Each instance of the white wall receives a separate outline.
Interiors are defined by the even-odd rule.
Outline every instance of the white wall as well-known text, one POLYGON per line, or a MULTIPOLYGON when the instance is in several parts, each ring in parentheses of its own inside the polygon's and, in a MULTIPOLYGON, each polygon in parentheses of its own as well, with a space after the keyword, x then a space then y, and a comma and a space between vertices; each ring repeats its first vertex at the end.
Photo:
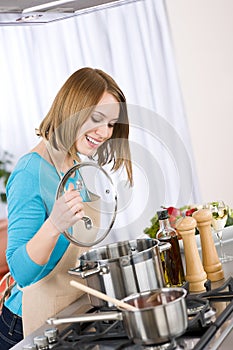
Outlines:
POLYGON ((232 37, 233 31, 233 0, 165 0, 176 56, 178 70, 186 113, 190 127, 191 135, 203 202, 209 200, 222 199, 232 207, 233 207, 233 117, 233 41, 232 37))

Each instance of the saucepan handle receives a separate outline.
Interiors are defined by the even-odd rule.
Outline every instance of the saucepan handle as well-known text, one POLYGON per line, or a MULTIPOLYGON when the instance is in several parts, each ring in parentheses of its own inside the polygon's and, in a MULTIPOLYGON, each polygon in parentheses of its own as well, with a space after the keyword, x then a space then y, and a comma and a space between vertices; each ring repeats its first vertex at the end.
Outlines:
POLYGON ((51 318, 47 319, 47 323, 51 325, 59 325, 67 323, 71 324, 72 323, 91 322, 97 321, 112 320, 122 320, 122 313, 117 311, 111 311, 107 312, 101 312, 94 314, 81 314, 78 316, 63 318, 51 318))
POLYGON ((68 273, 74 275, 75 275, 84 279, 90 276, 98 274, 99 275, 101 275, 109 273, 109 269, 108 265, 99 265, 94 268, 83 269, 81 266, 76 267, 68 270, 68 273))

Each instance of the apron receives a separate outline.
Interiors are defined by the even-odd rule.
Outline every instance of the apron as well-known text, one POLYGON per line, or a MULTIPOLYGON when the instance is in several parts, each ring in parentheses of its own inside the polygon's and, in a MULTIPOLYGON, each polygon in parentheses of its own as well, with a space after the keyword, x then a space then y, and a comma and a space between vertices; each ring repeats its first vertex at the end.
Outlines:
MULTIPOLYGON (((74 276, 68 274, 68 270, 72 267, 76 266, 78 257, 89 249, 86 247, 79 247, 71 242, 63 256, 51 272, 42 279, 31 285, 23 288, 18 287, 22 292, 22 316, 24 337, 25 337, 43 325, 48 318, 52 317, 82 296, 85 293, 69 285, 74 276)), ((95 211, 94 220, 94 226, 91 230, 89 239, 92 241, 97 233, 99 225, 99 216, 95 211)), ((93 218, 93 209, 99 213, 97 204, 91 206, 89 202, 83 203, 85 214, 86 214, 93 218)), ((74 235, 79 238, 79 234, 88 236, 89 231, 82 232, 83 222, 77 222, 79 223, 73 226, 74 235)), ((55 160, 51 153, 51 148, 49 152, 52 160, 58 173, 58 168, 55 160)), ((81 283, 85 284, 86 280, 80 280, 81 283)), ((88 243, 88 238, 86 240, 88 243)))
MULTIPOLYGON (((23 288, 17 287, 23 292, 22 299, 22 315, 24 338, 43 325, 49 317, 51 317, 55 315, 67 306, 78 299, 84 293, 69 285, 69 283, 73 276, 68 274, 68 270, 77 264, 77 258, 87 249, 70 244, 62 258, 51 272, 41 280, 29 286, 23 288)), ((81 283, 86 283, 85 280, 80 280, 81 283)))

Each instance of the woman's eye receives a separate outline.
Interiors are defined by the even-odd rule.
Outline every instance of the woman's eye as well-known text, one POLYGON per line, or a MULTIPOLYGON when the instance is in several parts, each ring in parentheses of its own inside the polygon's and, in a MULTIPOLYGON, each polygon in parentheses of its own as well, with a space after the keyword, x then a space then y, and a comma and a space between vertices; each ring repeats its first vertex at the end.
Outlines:
POLYGON ((92 115, 91 118, 94 123, 98 123, 102 121, 102 118, 98 117, 99 116, 92 115))
POLYGON ((109 128, 113 128, 114 127, 116 123, 109 123, 108 126, 109 128))

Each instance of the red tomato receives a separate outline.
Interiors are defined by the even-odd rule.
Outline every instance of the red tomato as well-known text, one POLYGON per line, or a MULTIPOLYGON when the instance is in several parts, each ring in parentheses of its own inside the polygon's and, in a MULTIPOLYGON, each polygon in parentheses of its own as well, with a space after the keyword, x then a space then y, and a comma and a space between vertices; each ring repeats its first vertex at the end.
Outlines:
POLYGON ((168 212, 168 213, 170 217, 172 216, 176 217, 181 215, 180 210, 180 209, 173 207, 169 207, 167 208, 168 212))
POLYGON ((195 208, 193 208, 186 211, 186 216, 192 216, 193 212, 194 212, 198 209, 195 208))

